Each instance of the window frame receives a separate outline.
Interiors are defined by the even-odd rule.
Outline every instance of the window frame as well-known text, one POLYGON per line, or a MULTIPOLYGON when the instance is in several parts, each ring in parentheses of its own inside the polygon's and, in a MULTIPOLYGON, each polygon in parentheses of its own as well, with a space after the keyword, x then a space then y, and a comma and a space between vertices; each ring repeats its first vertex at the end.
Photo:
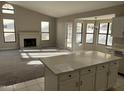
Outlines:
MULTIPOLYGON (((113 45, 108 45, 108 36, 110 35, 111 37, 112 33, 112 29, 110 28, 111 29, 111 33, 109 33, 109 32, 110 23, 112 28, 112 22, 108 22, 108 28, 107 37, 105 38, 107 38, 106 42, 106 46, 111 46, 113 45)), ((112 38, 113 38, 113 37, 112 36, 112 38)), ((113 39, 112 40, 113 42, 113 39)))
POLYGON ((16 30, 15 23, 15 19, 13 18, 2 18, 2 25, 3 33, 4 43, 16 43, 16 30), (3 19, 9 19, 14 20, 14 32, 4 32, 4 26, 3 19), (15 37, 15 41, 7 41, 9 42, 5 41, 5 37, 4 34, 7 33, 14 33, 15 35, 14 39, 15 37))
POLYGON ((93 44, 94 43, 94 35, 95 31, 94 33, 95 29, 95 23, 93 22, 88 22, 87 24, 86 22, 86 26, 85 39, 85 43, 88 44, 93 44), (89 24, 94 24, 94 28, 93 33, 87 32, 87 26, 89 24), (87 39, 87 34, 92 34, 93 36, 93 42, 91 43, 90 43, 86 41, 87 39))
POLYGON ((13 5, 8 3, 5 3, 3 4, 1 9, 2 9, 1 12, 3 14, 7 14, 14 15, 15 13, 15 9, 13 5), (5 5, 6 4, 8 4, 12 6, 14 8, 12 9, 8 9, 2 7, 5 5), (3 13, 3 10, 10 10, 14 12, 12 13, 3 13))
POLYGON ((110 35, 111 37, 111 33, 109 33, 109 29, 110 23, 112 26, 112 22, 100 22, 99 25, 98 33, 98 37, 97 44, 100 45, 109 46, 113 46, 111 45, 106 44, 109 42, 107 42, 108 40, 108 36, 110 35), (100 23, 107 23, 107 33, 100 33, 100 23), (102 44, 98 43, 99 39, 99 35, 106 35, 106 37, 105 44, 102 44))
POLYGON ((77 23, 76 26, 76 43, 82 44, 83 42, 82 38, 83 36, 83 23, 79 22, 77 22, 81 24, 81 32, 77 32, 77 23), (81 35, 81 39, 80 37, 81 41, 79 42, 77 42, 77 35, 81 34, 79 35, 81 35))
POLYGON ((41 21, 41 41, 49 41, 50 39, 50 22, 48 21, 41 21), (49 24, 48 28, 48 32, 42 32, 42 22, 48 22, 49 23, 48 26, 49 24), (47 40, 43 40, 42 37, 42 33, 47 33, 49 35, 49 39, 47 40))

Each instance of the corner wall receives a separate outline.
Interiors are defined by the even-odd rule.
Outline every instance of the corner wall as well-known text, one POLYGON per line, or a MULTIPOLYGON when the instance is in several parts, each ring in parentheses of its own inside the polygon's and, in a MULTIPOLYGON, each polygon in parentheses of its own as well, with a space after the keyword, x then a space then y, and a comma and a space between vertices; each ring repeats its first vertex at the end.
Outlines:
MULTIPOLYGON (((81 13, 68 16, 62 17, 57 19, 57 46, 62 48, 63 46, 65 49, 65 32, 66 32, 64 28, 65 28, 64 24, 69 21, 72 21, 74 24, 75 19, 77 18, 90 17, 104 15, 110 14, 114 14, 117 16, 115 17, 120 16, 124 16, 124 10, 123 12, 124 6, 124 5, 118 5, 120 6, 116 6, 102 9, 92 11, 81 13)), ((105 52, 105 47, 97 46, 97 49, 96 47, 92 48, 99 51, 105 52)), ((119 43, 117 41, 121 39, 117 38, 114 38, 113 40, 113 44, 119 43)), ((123 41, 124 41, 124 37, 123 39, 120 40, 123 41)), ((84 45, 88 47, 90 45, 84 45)), ((74 43, 73 45, 75 45, 74 43)))

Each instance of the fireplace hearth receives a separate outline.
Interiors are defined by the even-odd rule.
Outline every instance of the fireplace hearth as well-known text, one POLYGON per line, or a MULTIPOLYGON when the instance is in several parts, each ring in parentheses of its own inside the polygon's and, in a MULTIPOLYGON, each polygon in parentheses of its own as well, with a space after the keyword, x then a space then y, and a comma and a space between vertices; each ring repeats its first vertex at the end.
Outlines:
POLYGON ((24 39, 24 47, 36 47, 36 38, 27 38, 29 39, 24 39))

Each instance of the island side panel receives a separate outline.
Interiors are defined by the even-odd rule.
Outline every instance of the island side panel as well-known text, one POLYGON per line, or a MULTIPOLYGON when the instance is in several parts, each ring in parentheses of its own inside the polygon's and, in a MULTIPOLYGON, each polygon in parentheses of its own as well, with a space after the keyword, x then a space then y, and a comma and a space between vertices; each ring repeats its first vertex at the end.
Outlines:
POLYGON ((57 91, 58 89, 58 79, 56 75, 45 66, 45 91, 57 91))

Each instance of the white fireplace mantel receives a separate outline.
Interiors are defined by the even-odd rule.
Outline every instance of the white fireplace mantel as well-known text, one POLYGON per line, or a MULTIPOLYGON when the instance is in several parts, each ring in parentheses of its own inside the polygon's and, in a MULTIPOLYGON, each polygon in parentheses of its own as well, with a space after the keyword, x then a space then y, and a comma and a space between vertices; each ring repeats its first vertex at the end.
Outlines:
POLYGON ((19 39, 20 43, 18 44, 20 44, 20 48, 24 48, 24 39, 36 38, 36 47, 39 48, 40 46, 40 32, 38 31, 20 31, 19 34, 19 39))

